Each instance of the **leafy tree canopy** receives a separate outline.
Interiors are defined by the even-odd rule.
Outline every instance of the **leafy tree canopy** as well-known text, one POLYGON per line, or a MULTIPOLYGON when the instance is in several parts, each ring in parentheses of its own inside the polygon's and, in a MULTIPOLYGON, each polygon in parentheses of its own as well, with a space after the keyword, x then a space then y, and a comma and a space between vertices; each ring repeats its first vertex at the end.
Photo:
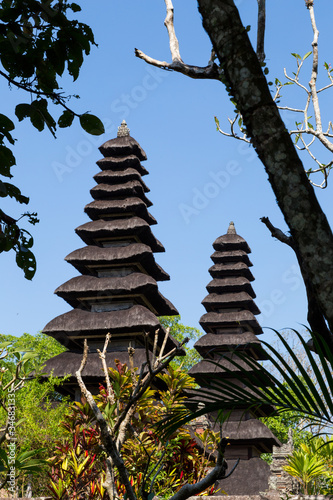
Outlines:
MULTIPOLYGON (((181 316, 166 316, 159 318, 161 324, 166 328, 170 328, 170 333, 177 341, 182 342, 187 337, 192 345, 197 340, 202 336, 202 332, 198 329, 193 327, 187 326, 181 323, 181 316)), ((192 347, 185 345, 184 348, 186 352, 186 358, 177 358, 171 363, 175 366, 178 365, 182 366, 184 370, 189 370, 190 368, 201 360, 201 358, 197 351, 192 347)))
MULTIPOLYGON (((23 494, 29 482, 29 473, 37 474, 38 493, 45 494, 46 472, 47 468, 46 461, 54 453, 54 441, 60 439, 64 433, 59 424, 68 408, 68 402, 64 397, 60 400, 57 392, 57 386, 63 381, 52 376, 42 383, 37 376, 46 360, 62 352, 64 348, 52 338, 39 332, 35 337, 26 333, 19 337, 1 335, 0 340, 6 348, 0 362, 1 372, 0 397, 1 401, 0 418, 0 427, 3 431, 8 428, 8 406, 15 401, 15 429, 14 433, 17 440, 16 457, 17 483, 23 494), (18 378, 15 382, 15 396, 9 397, 7 385, 18 372, 18 378)), ((8 432, 4 431, 1 436, 0 463, 0 484, 5 485, 7 480, 9 466, 8 459, 8 432)))
MULTIPOLYGON (((83 129, 90 134, 99 135, 104 132, 104 126, 97 117, 89 113, 78 114, 67 106, 71 96, 64 93, 59 83, 60 78, 67 72, 75 81, 78 77, 85 55, 89 55, 92 45, 96 45, 92 31, 89 26, 69 17, 81 10, 80 5, 62 0, 1 0, 0 5, 0 75, 8 82, 9 88, 17 88, 29 93, 29 102, 17 103, 15 110, 16 118, 20 121, 28 119, 39 132, 47 128, 55 138, 57 127, 63 128, 71 125, 77 116, 83 129), (63 111, 56 120, 48 104, 57 105, 63 111)), ((19 218, 15 218, 5 213, 0 209, 0 253, 14 250, 16 254, 16 263, 24 272, 25 278, 32 279, 36 271, 36 261, 31 249, 33 245, 33 238, 29 232, 19 227, 18 222, 22 217, 26 217, 30 224, 38 223, 37 214, 26 212, 19 218)), ((29 204, 29 198, 21 193, 19 188, 6 180, 13 178, 12 168, 16 163, 13 148, 16 139, 12 136, 16 126, 10 117, 0 113, 0 198, 9 197, 24 205, 29 204)))
MULTIPOLYGON (((25 332, 21 337, 17 337, 10 335, 0 335, 1 342, 10 342, 13 347, 14 348, 21 351, 34 351, 35 357, 30 361, 32 370, 42 366, 47 360, 67 350, 53 338, 39 332, 34 336, 25 332)), ((12 358, 7 358, 5 362, 7 364, 16 361, 12 358)))

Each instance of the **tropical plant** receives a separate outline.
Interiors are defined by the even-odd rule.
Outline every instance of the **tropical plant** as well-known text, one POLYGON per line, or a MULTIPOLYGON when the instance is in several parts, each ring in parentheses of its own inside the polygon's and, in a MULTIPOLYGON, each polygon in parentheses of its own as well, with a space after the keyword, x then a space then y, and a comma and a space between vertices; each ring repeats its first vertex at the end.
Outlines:
MULTIPOLYGON (((317 434, 324 427, 327 434, 333 430, 333 354, 324 341, 318 341, 316 336, 311 334, 316 355, 311 351, 301 334, 295 332, 303 346, 308 365, 312 368, 314 379, 310 377, 307 371, 281 334, 275 332, 287 353, 293 361, 295 366, 291 366, 279 352, 264 341, 262 343, 268 351, 268 359, 275 368, 279 376, 274 375, 257 361, 238 352, 232 357, 227 360, 239 370, 233 371, 220 365, 221 369, 231 373, 235 381, 225 380, 213 380, 206 386, 197 391, 197 396, 184 406, 180 406, 161 423, 162 432, 166 435, 174 430, 175 426, 184 425, 192 419, 210 412, 219 411, 225 414, 229 411, 236 408, 249 409, 256 414, 262 405, 275 405, 275 414, 283 415, 287 412, 293 412, 293 419, 302 418, 304 423, 304 431, 311 425, 313 430, 317 427, 317 434), (244 362, 248 368, 244 370, 244 362), (206 401, 202 401, 204 395, 206 401)), ((217 360, 210 362, 218 364, 217 360)))
POLYGON ((0 403, 1 407, 4 412, 4 417, 0 434, 0 476, 1 478, 0 489, 8 484, 8 490, 15 495, 16 491, 16 481, 18 474, 33 474, 40 471, 41 467, 45 462, 37 458, 40 450, 24 451, 20 450, 17 445, 16 427, 21 423, 17 420, 16 409, 16 392, 22 388, 27 381, 31 380, 32 376, 31 371, 31 361, 36 355, 31 351, 24 352, 14 349, 10 342, 4 342, 0 344, 0 403), (15 359, 15 363, 6 363, 6 358, 15 359))
POLYGON ((53 498, 59 500, 68 500, 73 498, 92 499, 96 498, 101 499, 106 497, 106 492, 103 487, 103 483, 105 479, 105 454, 100 445, 99 435, 96 425, 93 421, 92 414, 88 405, 82 405, 77 403, 73 405, 60 425, 64 431, 64 438, 56 443, 56 447, 53 451, 53 455, 49 460, 52 470, 48 473, 49 477, 48 488, 53 498))
MULTIPOLYGON (((39 377, 43 364, 48 358, 60 353, 65 349, 53 339, 40 333, 34 336, 25 333, 20 337, 2 335, 1 339, 6 341, 8 345, 5 358, 0 361, 3 376, 2 383, 9 382, 10 376, 18 370, 19 378, 23 377, 22 381, 16 385, 14 391, 7 395, 3 394, 4 398, 2 407, 0 409, 0 427, 5 430, 8 418, 8 404, 12 401, 15 405, 15 427, 12 429, 16 439, 15 452, 17 461, 15 479, 16 487, 25 497, 25 492, 32 489, 35 496, 43 495, 46 491, 46 478, 48 467, 46 461, 52 454, 54 442, 62 437, 64 431, 58 426, 68 408, 68 401, 56 392, 62 380, 52 377, 42 382, 39 377), (31 480, 31 470, 25 466, 30 464, 38 465, 33 469, 35 481, 31 480), (21 364, 17 352, 24 362, 24 371, 21 370, 21 364), (32 463, 32 457, 36 461, 32 463)), ((2 442, 1 458, 5 467, 11 466, 6 459, 10 450, 8 446, 8 439, 2 442)))
MULTIPOLYGON (((156 425, 167 411, 184 400, 184 390, 194 388, 194 380, 178 367, 169 366, 166 372, 158 375, 155 387, 148 387, 139 399, 131 418, 130 425, 122 438, 121 455, 128 474, 130 484, 138 499, 152 498, 155 494, 162 498, 168 498, 185 484, 197 482, 207 474, 208 468, 215 465, 214 453, 218 447, 219 435, 207 429, 196 437, 186 429, 180 429, 170 437, 167 443, 162 442, 156 431, 156 425)), ((65 440, 57 443, 54 455, 49 461, 52 468, 50 475, 49 489, 53 499, 64 500, 73 498, 108 499, 113 495, 105 487, 107 463, 107 457, 100 430, 96 422, 95 416, 88 403, 74 403, 61 425, 66 434, 65 440)), ((127 365, 116 361, 116 367, 108 370, 110 385, 115 397, 114 404, 109 401, 109 390, 101 384, 99 395, 93 398, 105 418, 110 428, 114 428, 118 418, 126 407, 133 393, 138 374, 133 372, 127 365)), ((120 499, 126 499, 126 489, 118 472, 114 470, 115 496, 120 499)), ((214 488, 210 487, 208 492, 213 492, 214 488)))
POLYGON ((288 464, 283 467, 286 472, 297 479, 300 483, 302 488, 302 493, 314 495, 321 494, 331 494, 333 485, 332 470, 332 441, 318 437, 311 440, 307 443, 301 443, 299 449, 294 451, 292 455, 286 459, 288 464))

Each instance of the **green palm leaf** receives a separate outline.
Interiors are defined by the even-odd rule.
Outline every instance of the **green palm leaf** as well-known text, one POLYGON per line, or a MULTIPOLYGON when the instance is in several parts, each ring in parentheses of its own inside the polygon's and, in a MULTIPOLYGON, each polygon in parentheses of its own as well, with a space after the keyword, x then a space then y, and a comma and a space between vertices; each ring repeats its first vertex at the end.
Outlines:
POLYGON ((333 356, 324 340, 318 342, 315 336, 312 336, 316 357, 312 353, 301 335, 294 330, 303 345, 308 364, 312 369, 315 378, 313 381, 291 348, 281 334, 274 330, 295 366, 290 365, 278 351, 262 340, 262 343, 268 351, 268 359, 276 369, 278 376, 276 377, 255 360, 237 351, 233 357, 226 358, 238 371, 225 367, 214 361, 210 361, 231 375, 233 380, 211 380, 206 386, 191 392, 191 398, 184 405, 180 406, 166 417, 159 425, 161 433, 166 436, 175 431, 177 426, 186 424, 191 420, 205 414, 219 411, 225 414, 236 408, 249 409, 258 414, 265 405, 274 406, 276 414, 291 410, 302 416, 312 425, 319 425, 332 428, 333 422, 333 356))

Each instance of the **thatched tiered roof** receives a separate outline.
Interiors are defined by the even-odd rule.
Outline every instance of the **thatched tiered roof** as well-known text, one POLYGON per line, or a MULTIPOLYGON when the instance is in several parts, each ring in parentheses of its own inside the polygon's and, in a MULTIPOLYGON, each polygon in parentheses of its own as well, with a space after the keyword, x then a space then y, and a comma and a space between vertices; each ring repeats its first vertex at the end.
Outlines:
MULTIPOLYGON (((246 361, 239 357, 238 353, 247 354, 251 359, 264 360, 267 356, 257 336, 264 333, 255 317, 260 312, 254 301, 255 295, 251 283, 254 279, 249 269, 252 265, 248 256, 251 251, 246 241, 236 233, 234 224, 230 223, 227 234, 217 238, 213 245, 215 251, 211 257, 214 264, 209 270, 213 279, 207 286, 208 294, 202 302, 207 312, 200 319, 200 324, 206 333, 196 342, 195 347, 204 359, 191 368, 190 373, 201 387, 209 387, 212 381, 221 380, 238 384, 234 373, 241 372, 245 378, 250 369, 246 361), (236 362, 237 366, 232 361, 236 362)), ((230 495, 243 494, 242 485, 245 475, 249 474, 255 479, 248 494, 257 494, 265 489, 267 478, 262 473, 267 465, 258 458, 262 452, 271 452, 273 445, 279 445, 279 442, 268 428, 250 412, 241 407, 230 414, 229 421, 223 424, 223 435, 228 438, 230 444, 226 450, 226 457, 231 468, 234 459, 241 458, 241 463, 231 477, 221 483, 221 487, 230 495)), ((268 405, 261 408, 262 415, 269 415, 273 409, 268 405)), ((266 471, 268 478, 269 466, 266 471)))
MULTIPOLYGON (((81 275, 73 278, 58 287, 55 293, 69 303, 74 309, 55 318, 46 325, 43 332, 54 337, 70 350, 48 361, 46 365, 46 372, 54 371, 59 376, 69 373, 71 376, 65 387, 69 393, 73 393, 75 384, 74 373, 82 355, 83 341, 87 337, 91 352, 97 346, 102 347, 106 334, 111 333, 112 337, 106 358, 110 361, 116 359, 128 360, 127 348, 131 346, 137 350, 136 358, 140 364, 145 356, 145 338, 148 339, 148 348, 152 349, 155 333, 158 329, 157 350, 162 346, 165 333, 158 320, 158 316, 175 315, 179 312, 158 290, 157 281, 169 280, 169 276, 155 261, 154 252, 164 252, 164 247, 154 236, 149 226, 157 223, 147 209, 152 204, 145 195, 149 190, 140 177, 149 173, 141 164, 147 156, 138 143, 130 136, 127 126, 123 121, 116 138, 106 142, 99 148, 104 158, 96 163, 102 170, 93 177, 98 184, 90 191, 94 200, 85 207, 85 211, 92 221, 77 228, 76 232, 86 245, 68 255, 65 260, 75 267, 81 275)), ((89 358, 84 374, 89 383, 102 381, 102 371, 98 364, 97 355, 92 352, 89 358)), ((169 336, 165 346, 170 350, 179 344, 169 336)))

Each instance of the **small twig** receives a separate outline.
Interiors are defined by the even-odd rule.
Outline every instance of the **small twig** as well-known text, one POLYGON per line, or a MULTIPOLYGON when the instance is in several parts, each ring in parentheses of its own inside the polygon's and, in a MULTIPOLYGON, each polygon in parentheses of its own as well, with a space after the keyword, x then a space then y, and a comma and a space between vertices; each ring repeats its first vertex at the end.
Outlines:
MULTIPOLYGON (((145 346, 146 357, 146 361, 150 375, 151 374, 153 373, 153 369, 151 364, 149 350, 149 333, 145 332, 144 340, 145 346)), ((137 386, 138 388, 138 385, 137 386)))
POLYGON ((157 368, 152 370, 147 373, 137 385, 136 390, 129 399, 129 400, 126 406, 123 410, 116 423, 114 427, 114 432, 117 432, 121 423, 125 418, 127 414, 130 409, 142 396, 149 387, 153 379, 167 367, 174 357, 182 353, 181 347, 188 341, 188 337, 185 340, 163 357, 164 358, 168 358, 161 362, 157 368))
POLYGON ((165 334, 161 348, 157 359, 155 362, 155 364, 160 362, 160 361, 164 359, 163 356, 163 355, 166 345, 168 338, 169 338, 170 328, 168 327, 165 332, 165 334))
POLYGON ((322 127, 321 116, 318 97, 317 92, 316 85, 318 73, 318 42, 319 32, 316 25, 313 4, 312 5, 308 5, 314 37, 312 43, 313 54, 312 63, 312 67, 311 78, 309 84, 310 89, 311 93, 313 106, 315 114, 316 128, 319 133, 322 132, 322 127))
POLYGON ((164 24, 168 31, 169 39, 170 50, 173 62, 178 62, 183 63, 180 55, 179 44, 175 31, 174 24, 174 10, 173 5, 171 0, 165 0, 167 14, 165 19, 164 24))
POLYGON ((154 340, 152 356, 152 365, 155 369, 155 365, 157 356, 157 347, 158 339, 159 329, 156 329, 154 335, 154 340))
POLYGON ((129 363, 129 365, 131 376, 134 389, 135 389, 137 381, 136 378, 135 374, 134 359, 135 350, 132 346, 128 347, 129 363))
POLYGON ((304 113, 304 111, 305 110, 301 109, 292 108, 288 106, 278 106, 278 109, 281 110, 286 110, 294 112, 304 113))
MULTIPOLYGON (((284 74, 287 79, 292 82, 296 84, 306 92, 308 96, 309 92, 308 89, 303 85, 302 85, 296 77, 295 75, 295 78, 289 77, 286 71, 286 68, 284 68, 284 74)), ((299 70, 301 66, 301 64, 298 69, 299 72, 299 70)))
POLYGON ((100 359, 101 359, 107 387, 107 400, 112 404, 116 403, 115 402, 115 396, 110 380, 108 370, 106 363, 106 358, 105 353, 106 355, 108 345, 111 338, 111 336, 109 332, 106 336, 103 351, 101 352, 98 348, 97 350, 100 359))
POLYGON ((263 217, 259 220, 264 223, 271 233, 271 236, 286 244, 292 248, 294 248, 293 242, 292 238, 284 233, 279 229, 274 226, 273 226, 268 217, 263 217))
POLYGON ((239 136, 234 130, 234 125, 238 117, 242 116, 238 113, 232 121, 229 117, 228 119, 230 126, 231 133, 228 133, 222 130, 220 126, 216 117, 215 116, 215 121, 217 128, 218 132, 227 137, 231 137, 235 139, 240 140, 249 144, 252 142, 248 139, 247 138, 246 133, 243 134, 243 136, 239 136))
POLYGON ((65 104, 65 99, 60 93, 50 92, 45 92, 34 88, 31 84, 27 83, 25 84, 18 82, 14 80, 8 75, 2 71, 0 71, 0 75, 4 77, 9 83, 21 89, 33 94, 37 95, 38 97, 42 96, 50 99, 61 105, 65 109, 70 112, 76 117, 80 117, 80 115, 76 113, 65 104))

